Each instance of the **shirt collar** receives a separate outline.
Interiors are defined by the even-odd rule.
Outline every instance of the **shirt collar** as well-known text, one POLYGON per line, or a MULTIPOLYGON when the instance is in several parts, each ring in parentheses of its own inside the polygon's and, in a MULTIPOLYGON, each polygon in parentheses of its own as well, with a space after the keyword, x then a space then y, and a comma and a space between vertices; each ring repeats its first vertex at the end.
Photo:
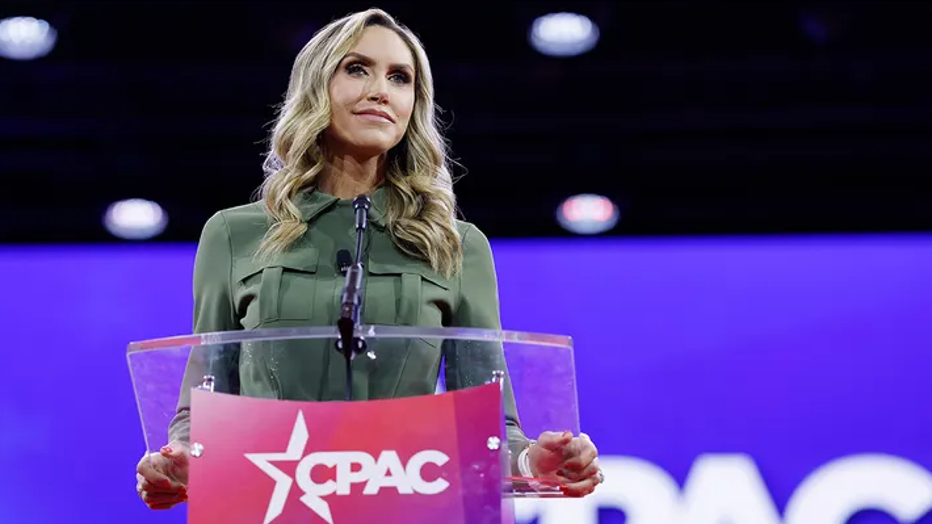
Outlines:
MULTIPOLYGON (((315 187, 300 192, 295 198, 295 202, 301 212, 303 222, 309 222, 322 213, 334 207, 341 206, 352 207, 352 199, 341 199, 337 197, 320 191, 315 187)), ((380 228, 385 228, 386 191, 385 186, 380 186, 369 195, 372 203, 369 214, 369 221, 380 228)))

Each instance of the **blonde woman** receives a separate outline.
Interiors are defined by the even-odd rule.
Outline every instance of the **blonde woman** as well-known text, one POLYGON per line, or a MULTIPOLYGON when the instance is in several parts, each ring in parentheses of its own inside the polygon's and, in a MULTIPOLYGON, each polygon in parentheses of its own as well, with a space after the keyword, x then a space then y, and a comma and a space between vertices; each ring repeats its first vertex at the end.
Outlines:
MULTIPOLYGON (((354 196, 371 194, 363 321, 369 324, 500 329, 497 283, 489 241, 475 226, 455 219, 455 200, 444 141, 435 116, 433 85, 428 59, 417 37, 382 10, 373 9, 341 18, 319 31, 297 56, 286 97, 272 135, 260 201, 216 213, 205 225, 199 244, 194 273, 196 332, 336 324, 340 293, 345 278, 336 265, 337 251, 353 246, 354 196)), ((510 382, 506 378, 504 390, 509 439, 515 474, 565 481, 567 495, 588 495, 601 480, 596 449, 587 436, 547 432, 531 442, 520 429, 510 382)), ((342 399, 342 363, 334 350, 332 361, 297 362, 277 368, 274 380, 260 361, 245 362, 237 356, 227 364, 226 389, 246 395, 306 400, 342 399)), ((169 445, 139 462, 137 489, 148 506, 155 509, 169 508, 186 499, 189 420, 185 392, 172 425, 169 445)), ((366 399, 432 394, 436 386, 444 350, 427 342, 404 351, 405 361, 379 368, 389 380, 359 380, 353 398, 366 399)), ((461 376, 490 372, 479 362, 458 362, 458 356, 446 354, 448 389, 464 386, 461 376)))

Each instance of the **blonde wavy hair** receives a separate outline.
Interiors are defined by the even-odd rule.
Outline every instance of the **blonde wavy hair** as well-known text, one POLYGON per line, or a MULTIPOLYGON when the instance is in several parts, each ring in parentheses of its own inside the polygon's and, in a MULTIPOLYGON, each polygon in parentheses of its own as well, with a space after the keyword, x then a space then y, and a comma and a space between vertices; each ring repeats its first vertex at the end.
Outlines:
POLYGON ((266 176, 258 192, 272 223, 257 252, 262 257, 285 251, 306 232, 307 227, 294 200, 299 193, 312 187, 324 167, 325 157, 321 137, 330 124, 331 108, 328 85, 342 60, 358 41, 367 27, 376 25, 391 29, 404 40, 414 56, 416 73, 414 111, 402 141, 388 152, 385 177, 386 201, 385 217, 387 229, 396 246, 406 254, 428 262, 433 270, 448 277, 460 271, 462 263, 462 245, 455 221, 457 211, 446 142, 443 138, 434 100, 434 88, 428 58, 418 38, 383 10, 369 9, 334 21, 315 34, 299 53, 294 63, 286 96, 279 108, 263 167, 266 176))

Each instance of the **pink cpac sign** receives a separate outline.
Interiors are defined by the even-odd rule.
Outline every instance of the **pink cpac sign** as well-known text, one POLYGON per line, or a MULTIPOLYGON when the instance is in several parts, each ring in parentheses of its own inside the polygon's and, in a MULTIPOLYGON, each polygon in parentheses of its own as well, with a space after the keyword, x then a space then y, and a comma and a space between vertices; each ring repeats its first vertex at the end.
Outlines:
POLYGON ((204 447, 200 457, 191 459, 189 483, 188 517, 191 524, 223 523, 236 524, 349 524, 363 522, 410 524, 443 522, 447 524, 501 523, 502 450, 488 447, 489 438, 502 436, 501 394, 499 385, 493 384, 438 395, 363 402, 307 402, 260 399, 193 390, 191 440, 204 447))

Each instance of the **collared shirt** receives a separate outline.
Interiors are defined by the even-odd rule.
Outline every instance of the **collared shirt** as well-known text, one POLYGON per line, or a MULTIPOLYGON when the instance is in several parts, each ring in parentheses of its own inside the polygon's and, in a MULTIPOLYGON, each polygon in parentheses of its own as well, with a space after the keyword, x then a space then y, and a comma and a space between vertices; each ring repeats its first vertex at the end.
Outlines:
MULTIPOLYGON (((352 199, 342 199, 312 188, 298 194, 295 199, 296 204, 301 212, 303 221, 310 223, 320 214, 326 211, 335 205, 342 207, 352 207, 352 199)), ((385 218, 386 200, 386 186, 379 186, 370 196, 372 205, 369 214, 369 223, 384 231, 386 224, 385 218)))
MULTIPOLYGON (((199 316, 195 320, 195 332, 315 325, 319 326, 334 325, 338 318, 345 277, 337 262, 339 250, 355 251, 355 215, 351 199, 341 199, 316 190, 299 193, 294 200, 308 226, 307 233, 287 250, 268 259, 259 260, 254 254, 268 228, 268 220, 260 202, 222 211, 213 217, 204 228, 195 271, 195 297, 199 316), (198 296, 212 293, 228 299, 221 303, 213 298, 197 301, 198 296)), ((456 223, 463 242, 464 258, 462 272, 451 278, 437 274, 426 261, 415 259, 398 249, 386 229, 385 214, 385 188, 374 191, 364 246, 364 301, 361 312, 362 322, 367 324, 434 327, 455 326, 500 329, 497 283, 491 251, 487 238, 473 225, 463 222, 456 223)))
MULTIPOLYGON (((352 201, 313 190, 300 193, 294 200, 308 226, 307 232, 285 252, 261 260, 254 255, 270 224, 261 202, 219 211, 206 222, 199 242, 194 271, 194 333, 291 327, 336 325, 345 278, 338 265, 337 252, 355 247, 355 216, 352 201)), ((484 234, 472 224, 456 221, 463 247, 462 271, 450 279, 436 273, 428 264, 398 250, 385 226, 385 188, 373 192, 366 246, 364 292, 361 316, 363 324, 376 325, 501 329, 497 282, 490 244, 484 234)), ((434 394, 442 370, 448 390, 485 384, 496 370, 506 370, 503 399, 510 446, 516 458, 528 441, 521 431, 513 393, 500 343, 419 340, 379 340, 376 360, 361 357, 353 360, 353 399, 364 400, 434 394)), ((219 390, 248 396, 300 400, 342 400, 344 371, 340 356, 326 341, 291 340, 246 345, 222 352, 211 362, 219 390)), ((188 433, 189 388, 198 383, 205 372, 192 360, 187 369, 177 416, 172 424, 172 437, 184 440, 188 433)))

